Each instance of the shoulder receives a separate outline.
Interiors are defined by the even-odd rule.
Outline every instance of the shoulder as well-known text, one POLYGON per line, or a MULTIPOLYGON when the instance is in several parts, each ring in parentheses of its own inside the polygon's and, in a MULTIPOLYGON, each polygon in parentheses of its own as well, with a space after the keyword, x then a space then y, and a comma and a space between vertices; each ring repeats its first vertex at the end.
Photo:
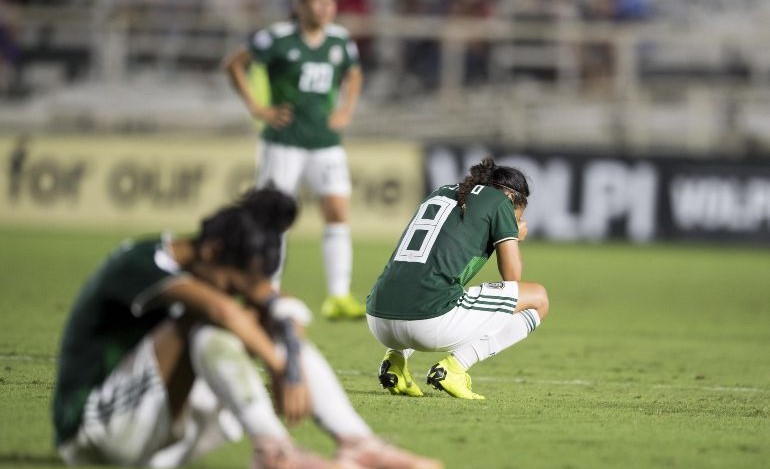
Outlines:
POLYGON ((466 201, 471 211, 482 213, 497 211, 502 204, 510 204, 510 201, 503 192, 492 186, 477 185, 469 191, 466 201))
POLYGON ((267 28, 258 31, 251 36, 250 42, 253 47, 263 50, 268 49, 277 41, 289 36, 296 32, 296 24, 292 22, 280 22, 273 24, 267 28))
POLYGON ((439 196, 453 199, 457 199, 457 185, 445 185, 439 187, 429 194, 426 199, 428 199, 439 196))
POLYGON ((478 196, 479 200, 483 200, 485 202, 498 202, 508 200, 505 194, 500 190, 493 186, 485 185, 477 185, 469 192, 472 194, 478 196))
POLYGON ((325 32, 328 37, 334 38, 342 40, 346 40, 350 39, 350 35, 348 30, 342 26, 337 24, 330 24, 325 27, 325 32))
POLYGON ((295 22, 287 21, 275 23, 269 28, 271 34, 277 39, 289 36, 297 32, 297 26, 295 22))
POLYGON ((155 261, 156 253, 162 244, 161 238, 159 237, 151 237, 137 240, 131 239, 122 242, 111 254, 110 260, 114 266, 122 266, 122 268, 134 268, 141 266, 155 265, 155 261))

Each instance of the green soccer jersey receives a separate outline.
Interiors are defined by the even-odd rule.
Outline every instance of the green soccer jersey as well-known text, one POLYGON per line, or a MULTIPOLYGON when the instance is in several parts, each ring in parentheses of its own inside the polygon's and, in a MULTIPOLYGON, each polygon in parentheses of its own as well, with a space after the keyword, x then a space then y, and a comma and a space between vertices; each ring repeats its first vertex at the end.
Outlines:
POLYGON ((358 64, 357 48, 345 29, 337 25, 326 26, 324 41, 316 47, 309 47, 302 38, 300 29, 295 22, 281 22, 257 33, 249 40, 249 48, 253 60, 266 66, 270 87, 272 105, 290 104, 295 118, 290 125, 278 130, 267 125, 261 134, 265 140, 285 145, 311 149, 323 148, 338 145, 342 142, 339 133, 330 129, 328 125, 328 117, 335 108, 342 79, 346 71, 352 66, 358 64))
POLYGON ((404 232, 396 249, 367 299, 367 313, 373 316, 388 319, 415 320, 432 318, 444 314, 456 305, 457 301, 464 293, 464 287, 483 266, 500 241, 518 238, 518 228, 512 203, 502 191, 489 186, 476 185, 468 194, 465 213, 461 216, 457 198, 457 185, 441 187, 429 195, 422 203, 404 232))
POLYGON ((153 306, 151 300, 172 282, 181 278, 186 274, 180 271, 159 237, 139 242, 127 242, 122 244, 89 279, 82 289, 73 306, 62 338, 58 363, 58 375, 54 394, 53 415, 57 445, 74 436, 80 424, 85 402, 90 392, 103 381, 127 353, 162 320, 168 316, 169 310, 168 306, 153 306))

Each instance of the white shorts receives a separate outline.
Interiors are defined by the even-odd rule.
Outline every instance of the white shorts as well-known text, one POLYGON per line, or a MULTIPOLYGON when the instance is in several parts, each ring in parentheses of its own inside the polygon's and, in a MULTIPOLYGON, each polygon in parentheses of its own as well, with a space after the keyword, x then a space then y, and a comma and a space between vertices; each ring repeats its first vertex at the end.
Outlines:
POLYGON ((126 466, 174 467, 189 459, 213 448, 225 441, 241 438, 240 426, 221 409, 211 391, 200 379, 196 381, 190 396, 190 406, 176 424, 172 421, 167 392, 159 372, 152 339, 148 335, 120 363, 100 386, 91 391, 87 399, 80 427, 75 437, 59 445, 58 452, 67 465, 98 464, 108 463, 126 466))
POLYGON ((307 149, 283 145, 265 141, 260 141, 261 150, 261 163, 257 176, 257 187, 262 188, 270 185, 291 195, 296 196, 301 178, 316 195, 323 196, 330 195, 349 196, 352 189, 346 153, 342 146, 336 146, 318 149, 307 149))
POLYGON ((451 352, 479 339, 496 333, 508 324, 514 312, 518 298, 518 282, 489 282, 468 289, 456 306, 443 315, 434 318, 419 320, 396 320, 379 318, 367 315, 368 325, 374 336, 386 347, 397 350, 411 349, 429 352, 451 352))

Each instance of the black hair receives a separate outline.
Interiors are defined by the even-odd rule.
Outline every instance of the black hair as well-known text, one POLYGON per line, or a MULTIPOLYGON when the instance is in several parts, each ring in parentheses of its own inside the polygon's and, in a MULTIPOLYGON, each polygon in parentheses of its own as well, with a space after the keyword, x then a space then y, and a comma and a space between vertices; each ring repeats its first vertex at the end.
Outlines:
POLYGON ((513 200, 514 206, 525 208, 527 205, 527 198, 530 194, 529 186, 525 175, 519 170, 515 168, 506 166, 498 166, 491 157, 486 157, 479 164, 475 165, 470 168, 470 174, 459 184, 458 193, 458 202, 460 206, 461 213, 465 212, 467 196, 476 185, 480 185, 491 186, 503 191, 507 191, 513 193, 513 200))
POLYGON ((238 202, 239 205, 247 209, 256 223, 262 228, 275 229, 282 232, 287 230, 294 222, 298 213, 298 207, 294 199, 287 194, 271 187, 260 189, 252 189, 243 194, 238 202))
POLYGON ((296 204, 288 195, 273 189, 249 190, 235 204, 225 207, 202 221, 200 231, 194 242, 197 250, 207 240, 217 240, 220 244, 215 262, 220 265, 227 266, 250 272, 258 272, 264 275, 272 275, 278 268, 280 263, 282 234, 293 222, 297 214, 296 204))

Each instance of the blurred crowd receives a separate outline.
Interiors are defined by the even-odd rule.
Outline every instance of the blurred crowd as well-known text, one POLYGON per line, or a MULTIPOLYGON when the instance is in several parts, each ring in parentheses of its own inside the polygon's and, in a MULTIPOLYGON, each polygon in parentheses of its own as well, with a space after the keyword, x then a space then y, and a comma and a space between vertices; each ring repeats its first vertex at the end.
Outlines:
MULTIPOLYGON (((105 12, 149 12, 169 18, 203 16, 220 25, 216 33, 222 36, 235 31, 245 31, 264 26, 265 19, 288 18, 293 1, 285 0, 0 0, 0 97, 24 89, 24 68, 32 62, 61 59, 64 64, 66 80, 75 80, 82 76, 93 52, 88 30, 83 32, 84 40, 79 49, 63 49, 52 41, 57 24, 37 26, 38 30, 21 34, 24 24, 23 13, 34 7, 70 7, 105 12)), ((719 10, 738 6, 762 5, 767 0, 337 0, 339 16, 356 15, 362 17, 404 15, 443 17, 549 22, 568 17, 586 22, 622 23, 651 21, 664 16, 686 16, 694 6, 719 10)), ((442 55, 442 45, 437 37, 409 37, 400 41, 398 46, 399 70, 406 74, 415 89, 430 91, 439 86, 442 55)), ((468 86, 490 83, 499 56, 494 52, 529 44, 502 43, 478 39, 464 43, 464 68, 463 85, 468 86)), ((612 75, 617 59, 612 43, 594 40, 575 45, 574 55, 579 65, 580 78, 585 82, 599 82, 612 75)), ((376 71, 383 63, 377 38, 359 31, 356 37, 366 72, 376 71)), ((164 22, 169 38, 179 34, 185 27, 173 20, 164 22)), ((538 80, 548 73, 538 69, 538 80)), ((167 50, 166 44, 157 49, 167 50)), ((204 66, 211 67, 212 61, 204 66)))
MULTIPOLYGON (((77 79, 81 69, 77 60, 88 60, 88 50, 60 51, 50 42, 55 24, 34 33, 36 42, 23 44, 19 39, 23 23, 22 12, 29 7, 74 7, 99 9, 103 11, 159 12, 164 15, 212 15, 229 24, 241 29, 250 27, 242 23, 260 18, 289 17, 293 1, 284 0, 0 0, 0 95, 23 91, 23 67, 32 61, 57 60, 57 53, 67 65, 66 79, 77 79)), ((520 15, 542 19, 552 17, 566 9, 589 20, 614 20, 621 21, 645 19, 652 13, 651 0, 471 0, 337 0, 339 15, 368 16, 378 14, 481 18, 502 18, 520 15)), ((440 45, 436 39, 414 39, 403 42, 400 48, 402 68, 423 90, 437 87, 441 60, 440 45)), ((464 84, 469 85, 484 83, 489 77, 490 45, 487 41, 477 40, 466 44, 464 84)), ((603 44, 587 46, 583 52, 587 66, 602 73, 606 72, 612 60, 610 49, 603 44)), ((378 61, 375 38, 360 34, 356 39, 359 44, 363 65, 368 71, 377 67, 378 61)), ((180 26, 173 21, 168 21, 168 38, 178 33, 180 26)))

